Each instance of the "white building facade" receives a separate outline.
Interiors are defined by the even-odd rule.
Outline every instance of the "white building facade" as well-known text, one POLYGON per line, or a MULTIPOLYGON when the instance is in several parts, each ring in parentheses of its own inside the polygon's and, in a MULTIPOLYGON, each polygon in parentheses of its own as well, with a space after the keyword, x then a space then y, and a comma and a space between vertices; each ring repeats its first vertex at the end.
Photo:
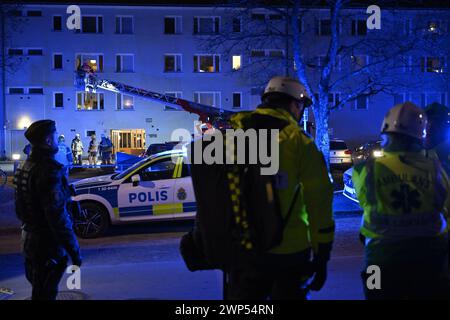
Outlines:
MULTIPOLYGON (((193 132, 196 115, 172 110, 163 104, 135 97, 100 91, 94 94, 78 91, 74 84, 74 73, 81 64, 86 63, 96 72, 98 77, 157 92, 166 93, 189 100, 237 111, 253 109, 259 102, 259 91, 249 84, 248 79, 239 78, 239 68, 257 53, 239 52, 230 56, 201 49, 202 33, 212 32, 226 24, 219 8, 199 6, 178 7, 164 6, 115 6, 81 5, 81 30, 77 31, 67 29, 66 22, 70 15, 66 13, 67 5, 26 5, 21 8, 19 31, 13 34, 5 53, 17 62, 18 67, 15 72, 6 76, 5 152, 8 157, 15 153, 21 153, 26 141, 22 133, 34 121, 41 119, 56 120, 59 133, 65 135, 68 144, 77 132, 81 135, 86 151, 92 134, 111 136, 117 151, 139 153, 149 144, 171 140, 171 134, 174 129, 185 128, 193 132)), ((446 104, 450 93, 448 89, 433 90, 434 73, 423 70, 423 76, 429 78, 430 86, 421 92, 400 92, 393 96, 382 94, 349 103, 344 108, 331 112, 330 132, 332 137, 346 139, 352 147, 359 143, 377 138, 383 116, 394 103, 410 100, 422 106, 434 101, 446 104)), ((440 20, 448 32, 449 26, 448 11, 444 11, 440 20)), ((320 37, 310 45, 321 47, 320 37)), ((425 57, 425 69, 434 63, 425 57)), ((348 37, 355 32, 349 23, 348 37)), ((329 100, 339 99, 338 91, 329 100)), ((443 57, 442 65, 446 65, 449 57, 443 57)))

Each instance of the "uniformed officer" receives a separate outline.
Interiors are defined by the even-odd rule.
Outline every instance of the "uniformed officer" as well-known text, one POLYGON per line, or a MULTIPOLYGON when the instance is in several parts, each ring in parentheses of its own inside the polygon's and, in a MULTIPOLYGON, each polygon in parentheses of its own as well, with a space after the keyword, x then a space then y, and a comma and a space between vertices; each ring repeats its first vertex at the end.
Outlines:
POLYGON ((26 277, 32 286, 32 300, 52 300, 57 298, 58 286, 67 265, 69 255, 73 265, 81 266, 81 258, 79 245, 73 231, 71 218, 68 210, 70 203, 70 190, 65 174, 63 165, 57 162, 54 157, 58 150, 57 137, 55 122, 51 120, 42 120, 32 123, 25 133, 25 137, 30 141, 32 148, 30 159, 26 160, 17 170, 14 179, 16 189, 15 194, 16 213, 22 224, 22 240, 26 277))
POLYGON ((395 106, 386 114, 381 129, 383 141, 382 145, 384 156, 377 158, 369 158, 366 162, 356 165, 353 172, 353 181, 360 204, 364 210, 361 232, 365 239, 365 269, 362 273, 366 299, 416 299, 439 298, 444 292, 445 276, 447 260, 447 209, 450 205, 450 187, 448 179, 439 162, 433 157, 429 157, 423 147, 427 123, 426 115, 420 108, 409 101, 395 106), (372 265, 379 267, 380 273, 370 280, 367 268, 372 265))
POLYGON ((279 170, 278 175, 283 182, 278 186, 277 193, 283 217, 287 217, 292 206, 292 212, 284 229, 282 242, 263 257, 261 262, 231 270, 229 274, 229 299, 265 299, 269 296, 273 299, 304 299, 308 280, 313 274, 314 276, 309 288, 313 290, 321 290, 327 278, 327 266, 334 236, 334 222, 332 216, 332 203, 333 191, 323 156, 311 139, 303 133, 298 123, 301 119, 305 108, 311 103, 303 85, 294 79, 286 77, 274 77, 269 82, 262 97, 262 104, 252 113, 239 113, 233 116, 230 122, 234 129, 243 128, 250 117, 256 117, 262 128, 273 128, 284 122, 279 133, 279 170), (299 193, 295 194, 298 187, 299 193))

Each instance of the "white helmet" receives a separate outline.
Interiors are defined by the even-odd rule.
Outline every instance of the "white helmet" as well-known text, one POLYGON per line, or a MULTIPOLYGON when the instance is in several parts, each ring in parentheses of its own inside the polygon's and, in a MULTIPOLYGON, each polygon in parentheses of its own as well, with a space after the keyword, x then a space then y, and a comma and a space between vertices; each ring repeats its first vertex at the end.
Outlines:
POLYGON ((298 81, 290 77, 276 76, 271 79, 268 83, 264 91, 262 98, 267 94, 277 92, 286 94, 297 100, 307 100, 310 104, 311 100, 306 91, 305 87, 298 81))
POLYGON ((427 118, 425 112, 419 107, 411 102, 405 102, 405 103, 396 105, 388 111, 384 119, 381 130, 382 133, 398 133, 413 137, 421 140, 426 137, 427 118))

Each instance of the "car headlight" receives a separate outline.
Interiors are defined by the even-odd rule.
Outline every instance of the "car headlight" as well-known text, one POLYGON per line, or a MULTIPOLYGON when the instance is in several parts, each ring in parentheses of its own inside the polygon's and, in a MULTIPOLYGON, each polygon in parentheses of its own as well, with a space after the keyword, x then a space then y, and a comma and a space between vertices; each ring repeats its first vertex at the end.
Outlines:
POLYGON ((382 150, 374 150, 373 153, 373 155, 375 158, 382 157, 384 154, 382 150))

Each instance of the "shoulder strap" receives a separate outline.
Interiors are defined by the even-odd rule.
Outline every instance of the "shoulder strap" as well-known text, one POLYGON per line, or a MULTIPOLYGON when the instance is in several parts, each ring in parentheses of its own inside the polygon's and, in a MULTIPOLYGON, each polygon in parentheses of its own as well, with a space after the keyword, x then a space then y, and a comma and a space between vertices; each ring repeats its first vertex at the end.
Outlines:
POLYGON ((286 217, 283 220, 283 229, 285 228, 292 214, 292 212, 294 208, 296 201, 297 198, 300 190, 300 184, 297 184, 294 195, 293 199, 289 207, 288 213, 286 217))

